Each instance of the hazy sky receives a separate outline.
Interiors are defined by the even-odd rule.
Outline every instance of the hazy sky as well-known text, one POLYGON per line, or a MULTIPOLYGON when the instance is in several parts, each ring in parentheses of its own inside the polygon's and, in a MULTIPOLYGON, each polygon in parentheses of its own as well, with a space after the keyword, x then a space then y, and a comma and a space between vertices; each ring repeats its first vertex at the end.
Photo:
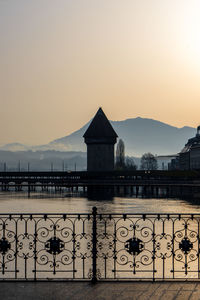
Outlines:
POLYGON ((196 126, 200 123, 200 0, 0 0, 0 136, 0 144, 15 142, 34 144, 46 143, 56 138, 64 136, 79 128, 92 118, 99 106, 102 106, 109 119, 118 120, 139 116, 153 118, 180 127, 185 125, 196 126))

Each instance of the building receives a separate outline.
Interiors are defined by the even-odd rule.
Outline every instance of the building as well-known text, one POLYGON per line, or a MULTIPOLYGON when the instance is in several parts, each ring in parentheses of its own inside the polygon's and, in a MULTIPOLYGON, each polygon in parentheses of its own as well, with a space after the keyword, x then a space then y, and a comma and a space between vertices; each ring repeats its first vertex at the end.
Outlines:
POLYGON ((117 140, 117 135, 109 121, 101 108, 100 107, 96 114, 85 133, 83 136, 87 145, 87 171, 110 171, 114 170, 114 146, 117 140))
POLYGON ((195 137, 189 139, 185 146, 179 154, 179 158, 180 168, 182 170, 196 170, 200 169, 200 126, 198 126, 197 129, 197 133, 195 137))
POLYGON ((180 170, 180 158, 178 153, 177 156, 171 160, 168 164, 168 170, 180 170))

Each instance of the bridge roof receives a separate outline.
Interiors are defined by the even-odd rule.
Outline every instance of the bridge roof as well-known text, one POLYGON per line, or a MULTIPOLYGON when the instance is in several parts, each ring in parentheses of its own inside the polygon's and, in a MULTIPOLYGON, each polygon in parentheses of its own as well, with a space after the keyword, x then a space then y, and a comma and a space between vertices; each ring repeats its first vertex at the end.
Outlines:
POLYGON ((109 137, 118 137, 111 124, 107 118, 105 114, 102 109, 100 107, 93 119, 88 128, 83 136, 84 138, 109 137))

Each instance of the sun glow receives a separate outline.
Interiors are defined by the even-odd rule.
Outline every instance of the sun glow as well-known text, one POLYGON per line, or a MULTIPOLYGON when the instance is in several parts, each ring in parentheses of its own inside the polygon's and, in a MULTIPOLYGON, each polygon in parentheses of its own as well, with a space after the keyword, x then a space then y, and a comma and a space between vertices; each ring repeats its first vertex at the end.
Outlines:
POLYGON ((96 1, 92 0, 60 1, 38 0, 0 1, 0 128, 6 128, 0 131, 0 144, 18 142, 29 144, 43 144, 71 133, 84 125, 93 115, 100 105, 104 108, 110 119, 115 120, 138 117, 152 118, 179 127, 186 125, 195 127, 199 124, 200 98, 200 0, 108 0, 96 1))
POLYGON ((200 8, 200 1, 194 1, 189 5, 185 7, 185 12, 181 15, 183 16, 182 23, 182 29, 180 35, 180 37, 182 41, 182 46, 185 51, 182 52, 184 53, 185 52, 186 58, 188 58, 190 63, 197 68, 200 73, 199 67, 200 69, 200 20, 199 16, 200 8))

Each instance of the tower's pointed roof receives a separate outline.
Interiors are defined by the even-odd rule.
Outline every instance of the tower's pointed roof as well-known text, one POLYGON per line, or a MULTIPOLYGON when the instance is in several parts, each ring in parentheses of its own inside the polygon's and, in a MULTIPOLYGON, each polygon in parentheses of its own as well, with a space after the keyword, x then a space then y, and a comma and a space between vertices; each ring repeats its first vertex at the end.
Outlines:
POLYGON ((93 119, 88 128, 83 136, 84 138, 88 138, 109 137, 118 137, 111 124, 104 113, 101 107, 99 109, 93 119))

